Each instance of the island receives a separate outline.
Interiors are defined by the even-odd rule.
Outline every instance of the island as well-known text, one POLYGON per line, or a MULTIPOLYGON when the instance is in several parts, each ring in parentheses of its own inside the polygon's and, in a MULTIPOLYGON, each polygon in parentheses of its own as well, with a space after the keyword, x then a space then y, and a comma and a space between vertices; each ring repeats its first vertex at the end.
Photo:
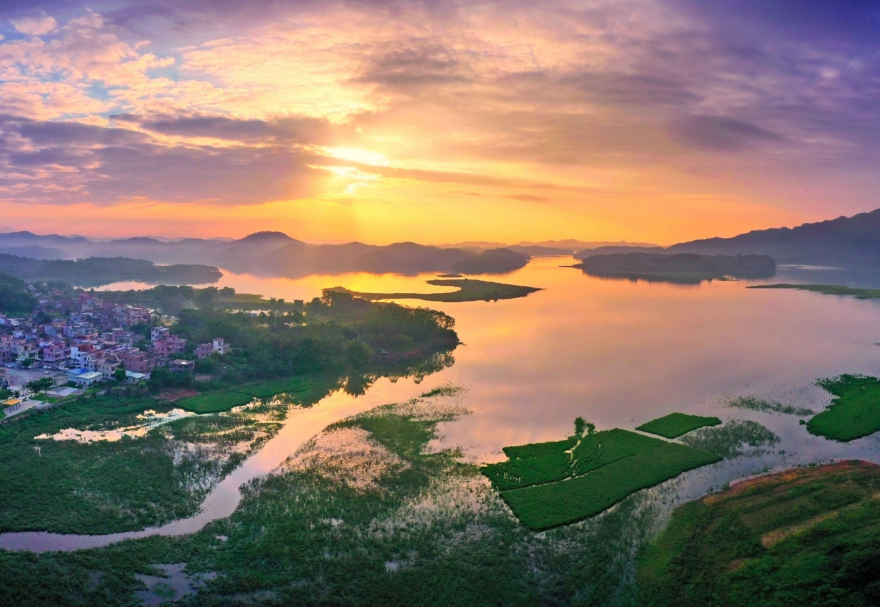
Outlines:
POLYGON ((639 252, 618 254, 596 255, 585 258, 581 263, 571 267, 582 269, 585 274, 598 277, 689 284, 698 284, 704 281, 725 280, 732 278, 765 278, 775 275, 776 264, 773 258, 765 255, 739 255, 735 256, 715 255, 639 253, 639 252))
POLYGON ((746 287, 752 289, 788 289, 815 292, 823 294, 832 295, 851 296, 857 299, 871 299, 880 298, 880 289, 856 288, 838 285, 808 284, 798 284, 778 283, 780 284, 761 285, 757 285, 746 287))
POLYGON ((347 294, 367 300, 386 300, 415 299, 427 301, 448 302, 492 301, 524 297, 543 289, 538 288, 471 279, 436 279, 427 281, 426 284, 444 287, 455 287, 459 290, 445 293, 374 293, 354 292, 341 287, 335 287, 329 290, 347 294))

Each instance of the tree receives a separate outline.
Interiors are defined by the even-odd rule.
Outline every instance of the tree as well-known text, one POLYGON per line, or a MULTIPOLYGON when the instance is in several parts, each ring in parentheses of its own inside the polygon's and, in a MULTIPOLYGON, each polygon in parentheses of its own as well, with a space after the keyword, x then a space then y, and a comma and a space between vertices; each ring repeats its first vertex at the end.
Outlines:
POLYGON ((593 434, 595 430, 595 426, 593 423, 587 422, 580 416, 576 418, 574 423, 575 427, 575 434, 579 437, 584 435, 585 431, 588 436, 593 434))
POLYGON ((368 365, 372 359, 372 351, 368 345, 360 340, 356 339, 347 342, 344 347, 346 360, 353 368, 362 368, 368 365))
POLYGON ((26 387, 34 392, 41 392, 48 389, 52 388, 54 385, 54 381, 52 378, 44 377, 27 383, 25 387, 26 387))
POLYGON ((120 367, 115 370, 113 374, 113 378, 119 383, 123 383, 127 377, 125 369, 120 367))

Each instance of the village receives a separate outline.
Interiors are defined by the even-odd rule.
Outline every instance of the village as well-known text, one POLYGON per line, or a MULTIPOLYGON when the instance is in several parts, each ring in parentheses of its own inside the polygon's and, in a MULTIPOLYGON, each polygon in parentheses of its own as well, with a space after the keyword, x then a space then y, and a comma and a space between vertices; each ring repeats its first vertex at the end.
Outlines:
POLYGON ((230 346, 221 337, 200 345, 187 354, 187 340, 171 333, 168 327, 156 324, 160 316, 147 307, 103 301, 95 292, 66 293, 56 289, 45 288, 46 293, 37 292, 31 284, 29 288, 38 299, 39 305, 30 316, 15 318, 0 313, 0 414, 0 418, 6 419, 32 409, 44 408, 82 393, 87 389, 102 383, 121 383, 136 384, 149 380, 152 372, 158 367, 181 373, 194 372, 194 359, 228 354, 230 346))

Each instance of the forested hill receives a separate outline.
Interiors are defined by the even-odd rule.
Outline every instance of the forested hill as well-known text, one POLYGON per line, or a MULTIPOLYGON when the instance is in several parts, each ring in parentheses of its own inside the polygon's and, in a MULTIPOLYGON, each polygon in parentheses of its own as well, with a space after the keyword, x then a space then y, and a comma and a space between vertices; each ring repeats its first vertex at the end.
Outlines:
POLYGON ((151 283, 176 284, 202 284, 216 282, 223 275, 216 267, 200 265, 187 265, 183 264, 164 266, 158 266, 149 261, 124 258, 90 258, 75 260, 45 260, 28 258, 5 254, 0 254, 0 272, 26 280, 53 281, 64 281, 76 286, 94 287, 121 281, 141 281, 151 283))
POLYGON ((731 238, 714 238, 677 244, 667 249, 667 253, 688 253, 733 255, 744 254, 762 254, 772 256, 778 263, 792 263, 872 268, 880 266, 880 209, 871 212, 814 223, 804 224, 794 228, 783 228, 754 231, 731 238))
POLYGON ((9 275, 0 273, 0 313, 7 314, 26 314, 32 311, 38 304, 37 298, 30 294, 24 281, 9 275))

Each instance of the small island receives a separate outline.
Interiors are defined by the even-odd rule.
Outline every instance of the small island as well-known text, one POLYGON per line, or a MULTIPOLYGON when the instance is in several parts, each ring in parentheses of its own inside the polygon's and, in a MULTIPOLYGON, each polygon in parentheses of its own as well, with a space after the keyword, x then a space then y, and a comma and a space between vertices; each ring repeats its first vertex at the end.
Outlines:
POLYGON ((726 280, 733 278, 765 278, 775 275, 776 263, 774 259, 765 255, 739 255, 735 256, 717 255, 636 253, 596 255, 584 259, 580 264, 571 266, 583 270, 585 274, 598 277, 686 284, 698 284, 703 281, 726 280))
POLYGON ((857 299, 871 299, 880 298, 880 289, 876 289, 856 288, 838 285, 808 284, 797 284, 779 283, 781 284, 759 285, 747 287, 753 289, 786 289, 807 291, 830 295, 852 296, 857 299))
POLYGON ((471 279, 436 279, 425 282, 433 286, 450 287, 458 287, 457 291, 442 293, 374 293, 354 292, 341 287, 336 287, 327 290, 343 293, 347 293, 355 297, 372 301, 381 300, 415 299, 427 301, 450 302, 493 301, 523 297, 543 289, 538 288, 471 279))

